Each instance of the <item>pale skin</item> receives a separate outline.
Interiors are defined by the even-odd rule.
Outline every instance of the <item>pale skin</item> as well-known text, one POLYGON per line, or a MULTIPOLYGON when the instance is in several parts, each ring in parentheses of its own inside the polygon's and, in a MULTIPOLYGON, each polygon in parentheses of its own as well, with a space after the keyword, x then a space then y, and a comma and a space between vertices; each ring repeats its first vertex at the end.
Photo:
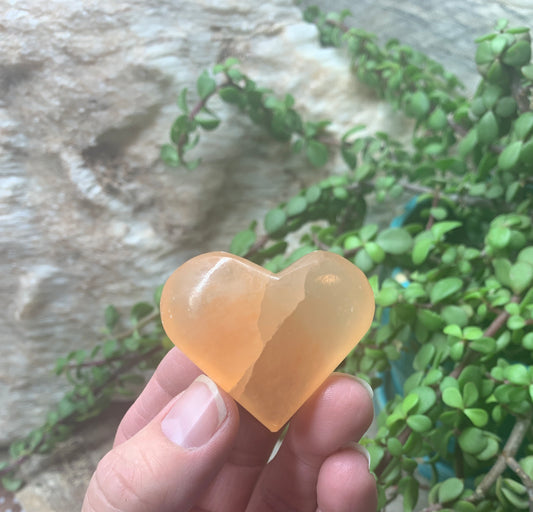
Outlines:
POLYGON ((112 449, 100 462, 88 488, 81 512, 375 512, 377 507, 375 480, 369 472, 367 457, 355 444, 367 430, 373 418, 373 408, 370 394, 361 383, 349 376, 334 373, 300 409, 291 420, 286 436, 276 456, 267 462, 280 433, 272 433, 234 402, 232 398, 203 377, 194 381, 202 373, 177 349, 172 349, 162 361, 144 390, 120 423, 112 449), (177 414, 208 395, 200 420, 192 422, 182 417, 169 421, 177 414), (176 433, 176 423, 186 423, 188 435, 184 437, 183 429, 176 433))

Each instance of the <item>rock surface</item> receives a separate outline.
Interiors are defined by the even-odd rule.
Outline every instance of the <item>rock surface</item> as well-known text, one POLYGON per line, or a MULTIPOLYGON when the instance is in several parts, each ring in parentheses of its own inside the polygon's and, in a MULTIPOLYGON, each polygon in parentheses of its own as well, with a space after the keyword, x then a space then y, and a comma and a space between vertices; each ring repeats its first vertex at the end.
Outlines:
POLYGON ((320 50, 313 27, 301 22, 301 12, 287 0, 253 4, 245 0, 219 1, 215 0, 170 2, 153 0, 72 2, 68 0, 14 0, 0 4, 3 35, 0 41, 2 95, 0 99, 0 169, 1 175, 0 234, 2 286, 0 290, 0 328, 3 338, 0 377, 0 445, 39 423, 46 409, 60 396, 64 383, 51 374, 55 359, 74 349, 93 346, 103 325, 103 310, 108 303, 127 309, 136 301, 150 299, 152 292, 177 266, 194 254, 214 249, 227 249, 232 235, 316 175, 301 158, 292 156, 287 146, 270 142, 261 130, 224 105, 217 105, 224 127, 203 137, 198 151, 205 163, 194 172, 167 169, 158 159, 159 146, 167 140, 170 125, 179 112, 174 102, 180 88, 194 89, 199 72, 232 54, 242 60, 244 70, 265 86, 294 93, 307 118, 318 119, 340 113, 340 124, 367 122, 375 128, 394 125, 400 130, 399 118, 357 86, 346 71, 346 62, 333 50, 320 50))

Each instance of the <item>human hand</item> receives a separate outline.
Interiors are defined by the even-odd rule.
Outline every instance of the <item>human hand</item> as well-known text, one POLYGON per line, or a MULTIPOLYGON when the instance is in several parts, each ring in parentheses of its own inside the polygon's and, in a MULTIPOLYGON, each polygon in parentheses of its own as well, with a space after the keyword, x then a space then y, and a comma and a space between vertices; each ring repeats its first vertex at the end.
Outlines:
POLYGON ((126 414, 118 429, 113 448, 100 462, 92 478, 83 503, 82 512, 245 512, 375 512, 377 505, 375 480, 368 470, 368 462, 364 452, 355 444, 369 427, 373 416, 371 396, 362 384, 347 375, 333 374, 294 416, 279 451, 271 461, 267 463, 279 434, 270 432, 206 377, 178 349, 173 348, 162 361, 144 390, 126 414))

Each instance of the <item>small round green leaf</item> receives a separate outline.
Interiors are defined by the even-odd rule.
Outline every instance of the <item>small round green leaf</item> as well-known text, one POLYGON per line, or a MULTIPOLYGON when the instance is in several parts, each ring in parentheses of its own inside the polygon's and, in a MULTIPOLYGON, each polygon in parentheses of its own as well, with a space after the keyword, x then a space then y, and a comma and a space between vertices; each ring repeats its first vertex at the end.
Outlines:
POLYGON ((151 313, 154 309, 153 305, 146 302, 137 302, 131 309, 130 313, 130 317, 133 323, 137 323, 137 322, 151 313))
POLYGON ((497 226, 492 226, 487 236, 487 243, 493 247, 497 249, 501 249, 506 247, 509 243, 511 238, 511 229, 506 226, 497 226))
POLYGON ((211 131, 216 129, 219 125, 221 120, 217 119, 204 119, 196 118, 196 121, 200 127, 207 131, 211 131))
POLYGON ((359 234, 361 238, 363 241, 367 241, 373 238, 376 234, 378 230, 378 225, 376 224, 365 224, 360 230, 359 234))
POLYGON ((385 449, 376 443, 365 445, 365 447, 369 453, 371 462, 370 467, 370 471, 374 471, 385 454, 385 449))
POLYGON ((462 288, 463 283, 461 279, 456 277, 449 277, 437 281, 431 290, 430 295, 430 299, 433 304, 440 302, 447 298, 451 296, 462 288))
POLYGON ((214 79, 210 77, 207 71, 203 71, 203 72, 200 76, 197 81, 197 90, 198 94, 201 99, 206 99, 210 95, 216 90, 216 83, 214 79))
POLYGON ((498 164, 499 168, 505 171, 511 169, 518 163, 523 144, 523 141, 515 141, 507 146, 498 157, 498 164))
POLYGON ((413 362, 413 366, 416 370, 420 371, 424 371, 430 363, 434 356, 436 350, 434 344, 424 344, 417 353, 415 357, 413 362))
POLYGON ((521 69, 522 73, 524 77, 530 80, 533 80, 533 64, 528 64, 530 65, 523 66, 521 69))
POLYGON ((491 48, 493 51, 495 55, 499 55, 506 48, 509 43, 509 36, 506 34, 500 34, 495 37, 495 38, 491 40, 491 48))
POLYGON ((394 456, 397 457, 401 455, 403 450, 403 446, 401 442, 396 438, 390 437, 387 441, 387 448, 390 453, 394 456))
POLYGON ((462 396, 460 392, 457 388, 453 387, 449 387, 444 389, 442 393, 442 398, 444 403, 450 407, 461 409, 464 407, 464 404, 462 396))
POLYGON ((476 145, 478 141, 478 133, 476 127, 473 127, 467 134, 458 144, 458 153, 463 159, 473 150, 476 145))
MULTIPOLYGON (((533 140, 529 140, 528 142, 524 143, 521 149, 520 154, 520 161, 525 164, 529 166, 533 166, 533 140)), ((518 184, 521 182, 513 182, 518 184)))
POLYGON ((486 74, 487 81, 496 84, 500 84, 502 85, 508 82, 509 78, 508 77, 506 67, 498 60, 496 60, 490 64, 489 68, 486 74))
POLYGON ((327 161, 329 157, 329 153, 328 149, 324 144, 319 142, 315 140, 311 140, 307 142, 306 151, 306 155, 309 161, 313 166, 318 168, 323 166, 327 161))
POLYGON ((372 259, 366 250, 363 249, 358 251, 354 258, 354 264, 364 272, 369 272, 374 267, 374 263, 372 259))
POLYGON ((419 396, 413 393, 409 393, 403 400, 402 405, 402 409, 403 413, 407 414, 410 411, 416 406, 419 400, 419 396))
POLYGON ((487 438, 487 446, 481 452, 476 455, 476 459, 484 461, 489 460, 493 458, 497 455, 500 450, 499 444, 497 440, 493 438, 487 438))
MULTIPOLYGON (((464 384, 463 388, 462 393, 464 404, 467 408, 471 407, 478 401, 480 393, 475 383, 469 380, 464 384)), ((468 379, 468 369, 460 376, 461 380, 468 379)), ((468 368, 473 368, 472 366, 468 368)))
POLYGON ((498 116, 503 117, 509 117, 513 116, 516 112, 517 104, 514 98, 507 96, 509 97, 504 97, 499 100, 496 105, 495 111, 498 116))
POLYGON ((464 480, 454 477, 446 480, 442 482, 438 490, 438 496, 439 502, 444 503, 454 502, 453 501, 460 497, 460 496, 464 490, 464 480))
POLYGON ((406 421, 408 426, 414 431, 419 433, 426 432, 432 428, 433 423, 429 417, 420 414, 416 414, 408 417, 406 421))
POLYGON ((175 147, 169 144, 163 144, 160 151, 160 156, 164 163, 168 165, 173 167, 177 167, 180 165, 180 161, 177 150, 175 147))
POLYGON ((431 228, 431 232, 434 236, 436 240, 441 240, 444 236, 448 232, 458 228, 463 224, 458 221, 442 221, 434 224, 431 228))
POLYGON ((320 186, 316 185, 313 185, 307 189, 305 195, 306 201, 309 203, 314 203, 319 199, 321 194, 321 190, 320 186))
POLYGON ((487 423, 489 418, 488 414, 484 409, 476 408, 468 408, 463 411, 465 415, 469 418, 473 425, 477 427, 484 427, 487 423))
POLYGON ((476 326, 468 326, 463 329, 463 337, 467 340, 476 340, 482 337, 483 335, 483 330, 480 328, 476 326))
POLYGON ((266 214, 264 222, 265 229, 268 234, 272 234, 278 231, 284 227, 287 219, 285 212, 279 208, 271 210, 266 214))
POLYGON ((382 263, 385 258, 385 252, 376 242, 370 241, 364 245, 366 250, 372 259, 376 263, 382 263))
POLYGON ((392 287, 385 287, 387 288, 382 288, 376 296, 375 301, 378 306, 387 307, 393 305, 398 300, 399 294, 397 289, 392 287))
POLYGON ((471 349, 480 352, 484 354, 490 354, 495 351, 496 347, 496 341, 492 338, 487 337, 483 337, 473 341, 469 343, 469 348, 471 349))
POLYGON ((466 501, 459 501, 454 505, 455 509, 455 512, 476 512, 476 506, 470 502, 466 501))
POLYGON ((499 85, 491 84, 485 84, 482 96, 484 104, 487 109, 492 109, 495 105, 498 100, 503 94, 503 89, 499 85))
POLYGON ((434 241, 430 239, 423 239, 416 242, 413 248, 412 255, 412 260, 415 265, 419 265, 423 263, 426 259, 429 253, 434 246, 434 241))
POLYGON ((227 103, 234 104, 241 104, 243 100, 243 95, 240 90, 235 87, 228 86, 223 88, 219 90, 219 95, 221 99, 227 103))
MULTIPOLYGON (((423 386, 417 387, 411 390, 411 393, 418 395, 419 399, 417 406, 417 412, 421 414, 426 412, 436 403, 437 399, 436 392, 430 387, 428 382, 428 386, 423 386)), ((436 369, 435 378, 438 374, 443 375, 436 369)), ((428 377, 429 375, 433 370, 428 371, 428 377)))
POLYGON ((529 246, 521 250, 519 254, 517 260, 523 262, 528 263, 533 266, 533 246, 529 246))
POLYGON ((332 192, 334 197, 343 201, 347 199, 349 197, 349 193, 347 189, 343 187, 339 186, 333 188, 332 192))
POLYGON ((483 431, 476 427, 469 427, 462 432, 458 438, 459 445, 463 451, 470 454, 475 455, 481 452, 486 448, 487 444, 487 439, 483 433, 483 431))
POLYGON ((116 325, 120 317, 120 315, 117 309, 112 305, 108 305, 105 310, 105 322, 106 326, 109 331, 112 331, 113 329, 116 325))
POLYGON ((458 306, 452 305, 448 305, 441 310, 441 316, 444 321, 448 324, 455 324, 461 327, 467 325, 468 320, 468 316, 465 310, 458 306))
POLYGON ((507 379, 510 383, 518 385, 529 385, 532 379, 529 375, 528 368, 522 364, 517 363, 509 366, 504 369, 504 378, 507 379))
POLYGON ((487 110, 481 97, 477 97, 472 100, 471 105, 471 110, 473 114, 477 117, 481 117, 486 111, 487 110))
POLYGON ((15 492, 21 488, 23 484, 24 483, 22 479, 19 479, 14 477, 10 475, 6 475, 6 476, 1 477, 1 483, 4 489, 9 492, 15 492))
POLYGON ((524 291, 530 287, 533 281, 533 265, 524 261, 519 261, 512 265, 509 272, 509 278, 511 286, 514 292, 518 294, 522 293, 524 291))
POLYGON ((405 229, 399 228, 389 228, 379 233, 376 239, 377 244, 386 252, 388 253, 397 255, 402 254, 410 250, 413 244, 413 240, 410 234, 405 229))
POLYGON ((522 338, 522 346, 527 350, 533 351, 533 332, 531 332, 527 334, 522 338))
POLYGON ((483 116, 480 120, 477 126, 478 139, 480 143, 485 144, 490 144, 496 140, 498 136, 498 123, 495 116, 493 112, 489 110, 483 116))
POLYGON ((498 258, 493 260, 493 264, 495 271, 495 276, 499 283, 505 286, 510 286, 510 274, 511 264, 508 259, 502 258, 498 258))
POLYGON ((475 56, 475 61, 477 65, 481 65, 490 63, 494 58, 494 53, 492 47, 491 41, 483 41, 478 45, 475 56))
POLYGON ((230 252, 238 256, 245 256, 256 241, 256 233, 250 229, 246 229, 236 234, 231 242, 230 247, 230 252))
POLYGON ((422 119, 429 111, 431 104, 429 99, 427 95, 422 91, 417 91, 408 97, 406 103, 406 112, 408 115, 417 119, 422 119))
POLYGON ((428 127, 433 130, 440 130, 444 128, 448 125, 448 122, 446 114, 442 108, 436 107, 430 116, 428 120, 428 127))
POLYGON ((354 235, 349 235, 344 241, 344 249, 347 250, 352 250, 361 247, 362 243, 361 239, 358 237, 354 235))
POLYGON ((529 41, 525 40, 520 40, 511 46, 505 53, 503 57, 503 62, 508 65, 518 67, 528 64, 531 58, 531 45, 529 41))
POLYGON ((455 324, 448 324, 443 330, 444 334, 458 338, 462 338, 462 330, 460 326, 455 324))
POLYGON ((533 129, 533 112, 527 112, 520 115, 515 122, 513 130, 518 139, 522 140, 526 138, 533 129))
POLYGON ((305 198, 301 196, 295 196, 289 200, 286 206, 286 211, 287 215, 291 217, 294 216, 299 215, 305 211, 307 207, 307 202, 305 198))
POLYGON ((440 330, 444 323, 440 315, 428 309, 422 309, 418 315, 418 320, 428 329, 432 331, 440 330))

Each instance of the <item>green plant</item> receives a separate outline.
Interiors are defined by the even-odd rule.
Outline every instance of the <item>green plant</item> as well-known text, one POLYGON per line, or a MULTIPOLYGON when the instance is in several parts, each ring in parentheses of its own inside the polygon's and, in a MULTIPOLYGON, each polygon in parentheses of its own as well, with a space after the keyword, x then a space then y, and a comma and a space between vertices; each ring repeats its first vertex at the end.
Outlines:
POLYGON ((58 443, 66 439, 84 422, 101 414, 118 394, 132 397, 136 387, 132 386, 144 382, 143 370, 155 367, 172 344, 165 335, 161 325, 158 307, 162 287, 158 287, 154 295, 154 305, 146 302, 138 302, 130 309, 129 327, 123 327, 119 312, 110 304, 105 311, 105 328, 103 332, 104 341, 95 345, 92 350, 76 350, 57 360, 54 372, 67 378, 71 388, 48 414, 43 424, 25 436, 13 442, 9 447, 6 459, 0 462, 0 480, 4 488, 9 491, 16 491, 24 483, 17 475, 18 468, 30 457, 37 454, 47 454, 53 452, 58 443))
MULTIPOLYGON (((339 151, 346 166, 345 172, 320 181, 266 213, 263 223, 253 222, 233 238, 231 251, 277 272, 312 250, 321 249, 343 254, 368 274, 376 299, 376 318, 369 332, 340 368, 366 377, 376 389, 399 361, 406 371, 403 389, 389 397, 378 418, 378 435, 365 441, 378 483, 381 508, 400 495, 406 512, 414 510, 422 484, 415 474, 421 463, 430 468, 429 502, 421 505, 424 511, 500 511, 533 510, 533 430, 531 424, 533 397, 533 113, 532 109, 533 69, 529 31, 498 22, 495 32, 477 40, 476 63, 482 79, 472 99, 463 95, 458 79, 426 56, 394 40, 381 47, 374 35, 344 25, 348 12, 327 15, 312 7, 305 12, 306 20, 318 26, 321 44, 334 46, 347 55, 353 75, 413 120, 412 144, 405 146, 384 133, 361 137, 359 125, 348 130, 337 140, 328 132, 329 120, 303 120, 294 97, 261 88, 230 59, 201 74, 196 84, 198 102, 191 107, 186 89, 179 94, 178 105, 182 112, 171 127, 170 143, 163 146, 160 154, 167 164, 194 169, 201 161, 188 159, 188 152, 199 144, 202 130, 216 130, 220 121, 208 102, 216 95, 248 116, 281 143, 291 144, 295 152, 302 152, 313 166, 322 167, 339 151), (367 212, 375 202, 398 200, 407 194, 416 197, 416 206, 401 226, 389 227, 368 222, 367 212), (287 235, 299 232, 299 246, 288 251, 287 235), (446 462, 454 473, 445 477, 440 467, 446 462)), ((144 307, 141 323, 154 325, 154 335, 139 336, 136 342, 112 335, 98 350, 104 353, 106 363, 74 362, 76 379, 71 404, 86 403, 63 423, 68 426, 101 409, 113 390, 105 380, 94 384, 94 368, 111 368, 114 363, 129 371, 128 363, 160 357, 167 345, 157 315, 144 307), (89 386, 98 407, 87 406, 85 386, 89 386)), ((4 485, 9 482, 21 453, 28 455, 39 449, 40 432, 12 448, 12 461, 4 470, 4 485)), ((58 368, 67 369, 77 356, 72 354, 58 368)))

